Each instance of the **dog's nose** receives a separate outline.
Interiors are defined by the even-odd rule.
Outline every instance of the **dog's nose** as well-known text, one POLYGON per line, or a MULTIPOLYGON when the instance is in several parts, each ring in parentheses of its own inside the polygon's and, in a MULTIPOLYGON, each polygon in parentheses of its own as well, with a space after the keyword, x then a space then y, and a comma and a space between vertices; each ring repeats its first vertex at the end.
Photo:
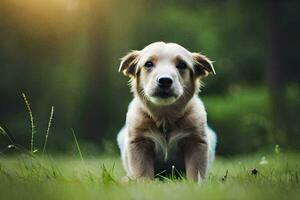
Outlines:
POLYGON ((171 86, 173 82, 173 81, 172 77, 168 76, 162 76, 158 78, 158 83, 159 87, 163 88, 167 88, 171 87, 171 86))

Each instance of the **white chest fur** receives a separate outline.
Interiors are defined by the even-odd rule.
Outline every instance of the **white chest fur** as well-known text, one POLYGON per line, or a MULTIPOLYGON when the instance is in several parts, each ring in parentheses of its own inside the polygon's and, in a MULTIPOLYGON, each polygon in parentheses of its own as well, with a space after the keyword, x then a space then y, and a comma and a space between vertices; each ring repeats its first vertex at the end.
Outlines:
POLYGON ((145 136, 155 143, 155 152, 158 157, 162 157, 165 161, 168 160, 169 155, 170 151, 171 151, 178 148, 178 142, 184 138, 188 136, 188 133, 182 132, 158 132, 152 131, 145 136))

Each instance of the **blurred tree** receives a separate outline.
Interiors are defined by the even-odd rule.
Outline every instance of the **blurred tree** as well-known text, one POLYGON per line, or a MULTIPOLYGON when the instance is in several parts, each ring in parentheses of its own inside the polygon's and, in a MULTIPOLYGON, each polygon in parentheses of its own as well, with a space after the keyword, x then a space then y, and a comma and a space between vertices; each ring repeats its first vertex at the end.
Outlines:
POLYGON ((110 89, 108 75, 109 64, 108 60, 109 44, 109 34, 108 30, 109 26, 108 21, 109 13, 109 6, 101 1, 93 0, 88 2, 87 1, 86 13, 88 17, 87 18, 88 46, 89 44, 88 60, 86 65, 87 77, 87 83, 83 101, 84 103, 82 113, 82 125, 81 134, 90 139, 103 138, 107 130, 109 108, 107 110, 107 103, 109 102, 107 92, 110 89))
POLYGON ((287 75, 286 68, 284 60, 285 59, 282 50, 285 49, 285 40, 286 36, 282 26, 283 24, 282 18, 283 16, 283 1, 267 1, 266 7, 267 21, 267 32, 268 50, 266 70, 266 78, 270 93, 271 107, 272 117, 274 121, 273 123, 275 127, 276 134, 275 137, 277 143, 285 144, 285 137, 282 133, 287 133, 287 129, 286 127, 288 123, 287 118, 286 91, 286 87, 287 75))

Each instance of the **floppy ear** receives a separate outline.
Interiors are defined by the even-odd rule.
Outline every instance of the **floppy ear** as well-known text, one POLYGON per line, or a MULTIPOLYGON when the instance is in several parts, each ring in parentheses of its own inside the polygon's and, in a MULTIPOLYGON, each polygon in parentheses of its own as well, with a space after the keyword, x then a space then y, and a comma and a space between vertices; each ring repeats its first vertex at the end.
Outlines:
POLYGON ((195 74, 199 77, 205 77, 209 75, 210 74, 216 74, 211 60, 210 60, 205 56, 199 53, 193 53, 194 65, 195 74))
POLYGON ((122 58, 121 59, 120 67, 119 68, 119 72, 123 72, 123 74, 130 77, 134 77, 136 74, 136 67, 138 60, 139 55, 139 51, 132 51, 130 52, 122 58))

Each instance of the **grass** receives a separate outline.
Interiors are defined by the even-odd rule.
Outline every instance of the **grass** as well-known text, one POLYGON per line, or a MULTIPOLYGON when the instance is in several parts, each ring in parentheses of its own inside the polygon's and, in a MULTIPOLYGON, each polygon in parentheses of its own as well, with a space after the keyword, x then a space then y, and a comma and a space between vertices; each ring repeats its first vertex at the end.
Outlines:
POLYGON ((4 156, 0 157, 0 195, 1 199, 157 199, 257 199, 298 199, 300 192, 300 155, 295 153, 274 153, 265 155, 259 154, 245 157, 231 158, 217 158, 214 166, 205 183, 200 185, 183 180, 178 180, 152 181, 144 183, 139 183, 132 181, 126 184, 121 182, 121 178, 124 174, 120 161, 118 157, 93 157, 85 158, 84 164, 81 159, 70 156, 32 156, 32 154, 26 154, 15 156, 4 156))
POLYGON ((44 143, 43 148, 43 154, 45 153, 48 140, 49 135, 52 122, 53 118, 54 110, 54 106, 52 106, 51 109, 50 115, 48 123, 48 126, 46 131, 44 143))
POLYGON ((34 136, 36 131, 35 128, 34 120, 33 115, 30 104, 25 94, 26 93, 22 93, 23 98, 27 109, 28 111, 29 116, 31 125, 31 143, 30 141, 31 146, 30 150, 32 154, 33 153, 37 151, 34 148, 34 136))

